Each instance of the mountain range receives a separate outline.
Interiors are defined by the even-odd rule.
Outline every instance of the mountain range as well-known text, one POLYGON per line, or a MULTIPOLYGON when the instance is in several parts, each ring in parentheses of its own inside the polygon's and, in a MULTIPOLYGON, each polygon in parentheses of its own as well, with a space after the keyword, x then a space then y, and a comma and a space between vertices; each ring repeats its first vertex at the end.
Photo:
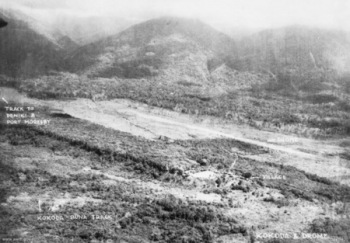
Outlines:
POLYGON ((193 20, 167 17, 147 21, 133 26, 118 34, 94 43, 79 48, 70 55, 66 60, 70 67, 70 71, 91 76, 108 77, 132 78, 153 77, 160 76, 164 79, 177 77, 179 79, 190 79, 196 82, 203 82, 208 81, 208 75, 211 63, 222 64, 227 57, 238 52, 235 42, 229 37, 224 34, 197 20, 193 20))
POLYGON ((349 52, 350 48, 350 37, 349 33, 340 31, 319 29, 302 26, 288 26, 288 27, 270 30, 266 30, 245 38, 241 41, 240 48, 240 59, 245 69, 267 69, 274 71, 285 68, 290 69, 311 69, 315 68, 322 69, 333 69, 339 72, 346 72, 350 64, 349 52))
MULTIPOLYGON (((174 82, 183 81, 202 84, 222 80, 226 82, 233 77, 235 72, 255 72, 266 73, 275 78, 281 73, 286 73, 294 79, 307 80, 315 76, 321 76, 320 80, 329 79, 329 75, 340 75, 349 72, 350 62, 350 34, 341 31, 327 30, 301 26, 290 26, 282 28, 265 30, 236 40, 198 20, 170 17, 165 17, 149 20, 132 26, 128 23, 121 20, 110 33, 126 28, 118 33, 107 37, 98 34, 94 37, 78 40, 82 35, 77 34, 72 39, 74 26, 68 31, 64 33, 58 28, 49 27, 22 13, 2 10, 0 16, 9 25, 0 30, 0 73, 14 77, 21 76, 26 77, 44 74, 52 70, 57 71, 66 71, 93 78, 96 77, 132 79, 140 79, 144 78, 174 82), (89 44, 90 39, 99 39, 89 44)), ((89 25, 80 32, 87 33, 89 25)), ((94 19, 90 19, 88 23, 94 23, 94 19)), ((74 25, 83 26, 82 22, 74 25)), ((95 25, 91 30, 97 30, 95 25)), ((68 23, 61 20, 61 24, 68 23)))

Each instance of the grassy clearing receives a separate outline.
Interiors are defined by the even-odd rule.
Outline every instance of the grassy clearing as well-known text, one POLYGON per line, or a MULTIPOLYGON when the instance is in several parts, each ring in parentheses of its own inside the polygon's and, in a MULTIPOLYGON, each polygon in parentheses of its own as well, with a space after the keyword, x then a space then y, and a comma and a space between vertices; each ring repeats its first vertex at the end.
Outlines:
MULTIPOLYGON (((118 161, 123 163, 129 170, 155 178, 159 177, 168 171, 176 174, 182 166, 194 166, 185 162, 187 159, 197 161, 200 165, 200 161, 207 160, 207 166, 213 166, 220 171, 228 170, 234 159, 233 154, 229 152, 233 147, 254 154, 265 153, 269 152, 259 147, 228 139, 200 140, 177 141, 173 144, 169 145, 162 141, 150 141, 117 131, 76 119, 67 119, 57 118, 55 122, 46 127, 25 127, 21 129, 10 127, 6 129, 10 143, 16 145, 28 143, 37 146, 46 146, 53 150, 60 150, 62 146, 68 148, 72 146, 80 151, 92 152, 104 166, 112 165, 118 161), (48 142, 47 137, 52 138, 54 142, 48 142), (174 153, 174 157, 168 155, 174 153)), ((338 200, 344 194, 350 194, 349 188, 320 177, 306 173, 290 166, 280 166, 272 163, 262 164, 247 159, 239 158, 235 171, 241 175, 250 172, 253 177, 269 173, 278 169, 287 179, 283 181, 269 180, 264 183, 269 187, 279 189, 285 194, 303 198, 309 200, 316 198, 330 200, 338 200)))
POLYGON ((338 220, 330 219, 331 218, 324 219, 320 219, 314 220, 310 226, 309 232, 313 233, 327 233, 328 235, 338 237, 344 240, 344 242, 349 242, 350 240, 350 230, 349 232, 350 226, 350 215, 347 215, 347 217, 343 219, 338 220))
POLYGON ((230 122, 248 124, 260 129, 275 130, 288 133, 294 133, 314 137, 330 137, 335 135, 348 136, 350 132, 349 122, 350 118, 346 102, 330 94, 317 94, 299 97, 280 95, 259 88, 258 95, 254 89, 235 91, 228 87, 226 94, 216 95, 208 95, 203 87, 196 84, 181 80, 171 83, 160 80, 132 79, 90 79, 66 73, 53 76, 46 76, 39 79, 26 80, 18 87, 22 91, 27 92, 30 96, 43 99, 52 98, 91 98, 97 95, 102 99, 127 98, 151 105, 194 115, 206 115, 220 117, 230 122))
MULTIPOLYGON (((235 148, 254 154, 263 154, 269 152, 260 147, 228 139, 198 140, 176 141, 171 144, 161 141, 151 141, 122 132, 110 129, 81 120, 71 118, 65 119, 56 117, 54 122, 47 126, 39 127, 5 127, 2 131, 7 131, 4 135, 12 145, 29 144, 48 147, 52 150, 61 150, 63 145, 66 149, 73 147, 78 149, 77 157, 81 151, 91 152, 99 160, 102 165, 108 166, 121 162, 131 171, 156 179, 168 172, 181 176, 182 167, 189 168, 193 166, 188 160, 197 161, 198 165, 205 159, 207 166, 214 167, 219 171, 224 171, 228 169, 235 158, 230 151, 235 148)), ((250 173, 254 177, 277 171, 286 176, 286 180, 268 180, 263 183, 268 187, 279 189, 286 195, 291 195, 309 200, 316 198, 322 200, 341 200, 342 195, 350 195, 350 188, 317 176, 309 174, 290 166, 282 166, 271 163, 262 164, 246 158, 239 158, 235 171, 242 176, 246 173, 250 173)))
MULTIPOLYGON (((65 220, 48 221, 36 220, 39 215, 50 215, 54 214, 48 211, 38 215, 35 210, 24 211, 4 209, 1 205, 1 212, 2 232, 9 232, 13 229, 17 229, 19 223, 25 228, 29 226, 33 229, 30 236, 39 238, 44 234, 58 237, 62 240, 72 239, 76 242, 84 242, 92 240, 125 240, 129 242, 142 242, 146 239, 153 241, 172 242, 212 242, 213 237, 225 234, 247 234, 247 229, 242 225, 226 218, 212 206, 199 203, 190 203, 180 200, 174 200, 170 197, 154 196, 151 190, 133 186, 128 182, 120 182, 114 185, 107 185, 102 182, 108 178, 101 175, 70 174, 65 177, 52 175, 42 170, 34 170, 9 168, 1 171, 0 175, 8 182, 2 185, 2 190, 9 192, 14 195, 24 191, 29 192, 33 191, 37 192, 50 191, 58 196, 62 192, 80 196, 84 195, 103 200, 102 204, 97 205, 87 204, 82 207, 75 207, 71 205, 65 205, 54 213, 64 218, 65 220), (113 220, 93 220, 92 215, 110 215, 113 220), (87 219, 70 220, 71 215, 87 215, 87 219), (45 180, 39 181, 39 177, 45 180)), ((43 147, 51 149, 54 153, 65 154, 91 160, 96 164, 104 166, 111 166, 111 163, 122 163, 126 161, 115 159, 109 159, 107 165, 103 161, 104 151, 95 147, 83 146, 77 142, 69 140, 65 141, 60 137, 37 130, 32 127, 20 126, 16 127, 1 127, 2 142, 8 141, 14 146, 26 146, 43 147)), ((139 161, 130 161, 134 163, 142 163, 139 161)), ((137 171, 133 167, 132 171, 137 171)))
MULTIPOLYGON (((212 242, 215 237, 228 234, 242 234, 247 236, 253 233, 242 224, 243 223, 224 216, 217 206, 201 202, 193 202, 165 196, 155 196, 151 190, 137 187, 127 182, 119 182, 113 185, 103 183, 107 178, 102 175, 71 174, 67 177, 54 175, 42 170, 17 169, 2 165, 0 176, 9 183, 2 184, 1 190, 7 195, 16 195, 20 192, 49 190, 58 194, 67 192, 73 195, 82 195, 103 200, 99 205, 87 204, 79 209, 69 204, 60 209, 59 214, 67 218, 74 214, 111 214, 114 220, 108 221, 78 220, 45 222, 36 220, 35 216, 31 216, 32 211, 21 212, 2 208, 1 221, 5 231, 16 229, 21 220, 24 226, 34 226, 37 237, 47 233, 66 239, 72 238, 78 241, 114 239, 141 242, 145 239, 153 241, 174 242, 212 242), (46 179, 46 181, 38 181, 39 177, 46 179), (21 174, 25 174, 25 180, 21 179, 21 174)), ((121 170, 139 179, 163 180, 165 175, 171 174, 169 183, 175 183, 180 189, 182 176, 180 167, 214 169, 221 173, 226 172, 235 158, 230 151, 232 147, 252 154, 261 154, 269 152, 263 148, 228 139, 174 141, 169 144, 163 141, 151 141, 80 120, 72 118, 55 117, 49 126, 1 126, 0 132, 1 142, 8 142, 15 147, 33 147, 46 148, 53 153, 91 161, 98 167, 107 168, 119 165, 121 170), (186 160, 201 161, 206 160, 205 164, 200 165, 186 164, 186 160)), ((281 207, 288 206, 291 199, 300 198, 312 201, 316 199, 325 203, 340 199, 347 203, 350 199, 339 196, 350 192, 349 188, 316 176, 305 173, 290 166, 282 166, 271 163, 260 163, 252 160, 239 157, 232 173, 251 182, 238 188, 233 187, 223 190, 219 188, 209 192, 225 195, 228 190, 241 190, 247 193, 251 193, 250 187, 265 187, 279 189, 286 199, 282 200, 272 200, 269 202, 281 207), (277 171, 285 176, 287 180, 263 180, 260 176, 277 171)))

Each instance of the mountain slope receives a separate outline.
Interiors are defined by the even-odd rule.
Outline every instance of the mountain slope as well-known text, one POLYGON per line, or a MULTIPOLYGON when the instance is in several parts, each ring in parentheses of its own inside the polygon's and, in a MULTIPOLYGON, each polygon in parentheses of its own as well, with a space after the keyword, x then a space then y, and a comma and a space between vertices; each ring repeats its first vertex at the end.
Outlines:
POLYGON ((60 35, 55 35, 47 29, 45 29, 45 25, 36 22, 31 18, 20 13, 6 10, 2 10, 0 13, 0 18, 4 19, 9 24, 4 28, 0 28, 0 74, 3 74, 14 77, 22 76, 26 77, 45 73, 51 70, 58 70, 62 69, 62 58, 65 52, 76 47, 76 44, 67 37, 60 35))
POLYGON ((239 59, 236 59, 233 65, 237 69, 261 71, 269 73, 276 76, 280 75, 279 80, 282 79, 287 82, 291 81, 302 86, 308 86, 308 88, 313 88, 323 82, 331 82, 338 76, 348 72, 350 67, 350 35, 344 32, 327 30, 300 26, 291 26, 283 28, 263 31, 242 40, 240 44, 240 50, 239 59), (313 83, 312 87, 307 82, 313 83))
POLYGON ((194 79, 195 81, 208 80, 208 76, 211 62, 218 65, 224 61, 227 55, 233 55, 237 52, 235 44, 232 39, 197 20, 164 17, 147 21, 131 27, 117 35, 105 39, 82 47, 67 58, 72 67, 71 71, 93 76, 107 77, 136 78, 160 76, 164 78, 169 77, 183 79, 194 79))

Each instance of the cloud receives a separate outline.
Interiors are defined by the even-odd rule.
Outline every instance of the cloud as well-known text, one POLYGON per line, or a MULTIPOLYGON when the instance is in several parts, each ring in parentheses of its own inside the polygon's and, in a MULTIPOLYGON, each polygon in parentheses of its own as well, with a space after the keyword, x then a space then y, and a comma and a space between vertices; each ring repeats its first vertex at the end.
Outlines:
POLYGON ((114 16, 122 18, 137 19, 142 20, 167 15, 172 15, 184 17, 198 18, 215 26, 224 25, 237 27, 262 28, 267 28, 276 27, 293 24, 302 24, 330 28, 340 28, 350 30, 350 1, 346 0, 10 0, 0 0, 0 7, 2 2, 6 5, 21 9, 36 16, 48 21, 53 18, 59 18, 65 15, 90 16, 114 16))

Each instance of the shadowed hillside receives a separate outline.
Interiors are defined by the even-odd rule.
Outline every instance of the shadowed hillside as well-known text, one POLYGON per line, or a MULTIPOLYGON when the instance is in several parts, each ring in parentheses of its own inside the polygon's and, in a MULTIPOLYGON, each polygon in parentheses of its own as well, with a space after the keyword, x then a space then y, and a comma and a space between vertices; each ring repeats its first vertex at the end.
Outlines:
POLYGON ((76 46, 76 44, 66 36, 55 34, 45 28, 45 25, 38 23, 33 19, 20 13, 2 10, 4 11, 0 11, 0 18, 9 24, 0 30, 0 73, 8 76, 15 77, 23 76, 28 77, 45 73, 51 70, 62 70, 62 63, 61 59, 66 51, 73 50, 76 46))

